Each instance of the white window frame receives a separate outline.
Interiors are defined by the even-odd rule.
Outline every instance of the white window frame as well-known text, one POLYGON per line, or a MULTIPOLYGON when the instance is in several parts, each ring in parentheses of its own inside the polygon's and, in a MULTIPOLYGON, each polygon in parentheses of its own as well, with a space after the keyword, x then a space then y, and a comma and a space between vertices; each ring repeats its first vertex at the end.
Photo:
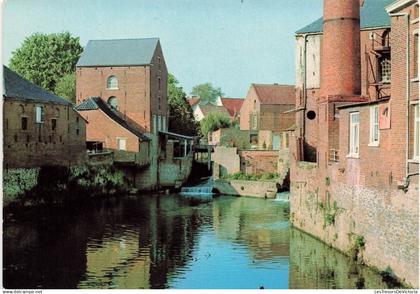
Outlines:
POLYGON ((128 139, 124 138, 117 137, 117 149, 119 150, 126 151, 127 149, 127 140, 128 139), (121 147, 120 143, 123 142, 124 142, 123 147, 125 148, 121 148, 121 147))
POLYGON ((161 131, 162 129, 161 130, 162 126, 162 118, 159 114, 158 116, 157 122, 158 124, 158 131, 161 131))
POLYGON ((349 152, 348 157, 359 158, 360 148, 360 113, 358 112, 351 112, 349 116, 349 152), (354 117, 357 116, 358 120, 357 122, 353 122, 353 117, 354 117))
POLYGON ((38 105, 36 106, 35 107, 35 115, 36 123, 44 123, 45 115, 45 111, 43 106, 38 105))
POLYGON ((163 131, 167 131, 166 124, 166 116, 163 116, 162 119, 162 127, 163 131))
POLYGON ((419 160, 419 126, 420 121, 419 116, 419 104, 415 104, 417 105, 414 105, 414 134, 413 153, 413 159, 415 160, 419 160))
POLYGON ((368 146, 372 146, 375 147, 379 146, 380 139, 379 120, 379 105, 374 105, 370 107, 370 127, 369 138, 369 142, 368 146), (375 138, 375 130, 377 133, 377 138, 375 138))
POLYGON ((156 124, 157 125, 156 119, 156 115, 153 115, 152 117, 153 129, 153 133, 156 134, 157 132, 156 124))

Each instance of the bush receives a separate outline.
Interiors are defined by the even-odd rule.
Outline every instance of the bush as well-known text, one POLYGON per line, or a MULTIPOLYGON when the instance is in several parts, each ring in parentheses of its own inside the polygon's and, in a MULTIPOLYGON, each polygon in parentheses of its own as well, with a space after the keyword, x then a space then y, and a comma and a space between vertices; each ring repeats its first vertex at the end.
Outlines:
POLYGON ((211 113, 200 122, 200 129, 202 136, 207 137, 208 133, 214 131, 215 131, 221 128, 229 128, 231 125, 230 118, 226 115, 221 113, 216 112, 212 113, 211 113))
POLYGON ((4 171, 3 184, 3 196, 4 204, 7 204, 13 201, 17 200, 21 200, 21 197, 27 192, 34 188, 37 184, 39 169, 35 168, 30 169, 10 169, 4 171))

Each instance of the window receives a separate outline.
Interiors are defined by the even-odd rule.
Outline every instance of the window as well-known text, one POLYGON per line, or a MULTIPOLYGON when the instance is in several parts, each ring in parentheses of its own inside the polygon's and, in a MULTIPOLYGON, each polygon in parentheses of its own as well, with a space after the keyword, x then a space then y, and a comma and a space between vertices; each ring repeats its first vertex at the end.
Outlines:
POLYGON ((379 105, 375 105, 370 107, 370 133, 369 146, 378 146, 379 144, 379 105))
POLYGON ((383 55, 380 59, 380 67, 381 81, 384 83, 390 83, 391 81, 391 61, 389 55, 383 55))
POLYGON ((153 131, 156 135, 157 132, 156 131, 156 123, 157 125, 156 120, 156 115, 153 115, 153 131))
POLYGON ((26 117, 22 117, 21 120, 21 129, 23 130, 27 130, 28 124, 28 118, 26 117))
POLYGON ((158 68, 160 71, 161 67, 161 57, 158 57, 158 68))
POLYGON ((158 116, 158 131, 161 131, 161 116, 158 116))
POLYGON ((164 131, 168 130, 166 128, 166 117, 165 116, 161 118, 163 119, 162 123, 162 130, 164 131))
POLYGON ((78 127, 76 130, 76 135, 79 135, 80 133, 80 131, 78 127))
POLYGON ((126 139, 121 138, 117 138, 118 150, 126 150, 126 139))
POLYGON ((110 76, 107 81, 107 89, 118 89, 118 80, 116 76, 110 76))
POLYGON ((158 90, 161 90, 161 79, 162 78, 158 77, 158 90))
POLYGON ((51 127, 52 131, 55 131, 57 126, 57 120, 56 119, 52 119, 51 122, 51 127))
POLYGON ((350 113, 350 131, 349 150, 349 156, 352 157, 359 157, 359 112, 352 112, 354 113, 350 113))
POLYGON ((36 123, 42 123, 44 122, 44 118, 45 114, 44 107, 42 106, 37 106, 35 107, 36 117, 36 123))
POLYGON ((413 158, 418 160, 419 158, 419 138, 420 140, 419 131, 419 104, 418 104, 414 106, 415 108, 414 130, 414 151, 413 158))
POLYGON ((109 106, 114 109, 118 109, 118 101, 116 97, 114 96, 113 96, 109 98, 107 103, 108 103, 109 106))

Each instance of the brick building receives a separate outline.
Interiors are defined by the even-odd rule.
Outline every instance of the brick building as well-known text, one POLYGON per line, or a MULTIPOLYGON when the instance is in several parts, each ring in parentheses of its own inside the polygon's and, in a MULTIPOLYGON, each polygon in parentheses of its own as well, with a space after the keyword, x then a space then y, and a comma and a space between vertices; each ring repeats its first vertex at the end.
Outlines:
POLYGON ((221 97, 220 99, 222 104, 226 109, 228 111, 232 121, 239 118, 240 110, 244 101, 244 99, 242 98, 233 98, 221 97))
POLYGON ((363 240, 363 261, 380 269, 389 268, 404 282, 418 287, 418 81, 417 67, 418 1, 402 0, 394 2, 387 0, 344 0, 337 4, 335 0, 325 0, 323 18, 298 31, 296 37, 296 130, 290 143, 291 161, 291 212, 293 224, 345 252, 349 252, 357 240, 363 240))
POLYGON ((294 86, 273 84, 252 84, 244 101, 240 110, 240 130, 267 130, 275 132, 283 131, 293 125, 294 121, 294 114, 285 114, 283 113, 294 108, 294 86))
MULTIPOLYGON (((77 103, 81 103, 89 97, 99 97, 112 108, 116 110, 124 117, 142 127, 144 132, 157 134, 158 130, 167 130, 168 122, 167 89, 167 78, 168 74, 159 39, 155 38, 148 39, 93 40, 89 41, 76 66, 77 90, 76 88, 77 103)), ((87 141, 91 141, 89 135, 87 141)))
POLYGON ((4 104, 3 117, 4 133, 3 137, 4 155, 4 164, 6 168, 30 168, 45 165, 62 165, 66 166, 80 164, 85 162, 86 154, 85 136, 86 122, 73 108, 72 104, 66 100, 50 93, 31 83, 3 65, 4 104))

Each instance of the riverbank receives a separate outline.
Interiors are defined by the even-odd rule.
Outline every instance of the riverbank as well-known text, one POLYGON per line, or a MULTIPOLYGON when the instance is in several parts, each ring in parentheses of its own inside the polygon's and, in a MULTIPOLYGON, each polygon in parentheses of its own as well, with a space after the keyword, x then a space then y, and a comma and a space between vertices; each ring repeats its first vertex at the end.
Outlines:
POLYGON ((4 171, 3 178, 3 208, 12 205, 26 206, 49 205, 61 205, 67 203, 83 201, 88 199, 102 196, 113 195, 127 192, 127 187, 123 173, 108 165, 96 166, 81 165, 72 167, 56 166, 44 166, 39 168, 23 169, 8 169, 4 171))

